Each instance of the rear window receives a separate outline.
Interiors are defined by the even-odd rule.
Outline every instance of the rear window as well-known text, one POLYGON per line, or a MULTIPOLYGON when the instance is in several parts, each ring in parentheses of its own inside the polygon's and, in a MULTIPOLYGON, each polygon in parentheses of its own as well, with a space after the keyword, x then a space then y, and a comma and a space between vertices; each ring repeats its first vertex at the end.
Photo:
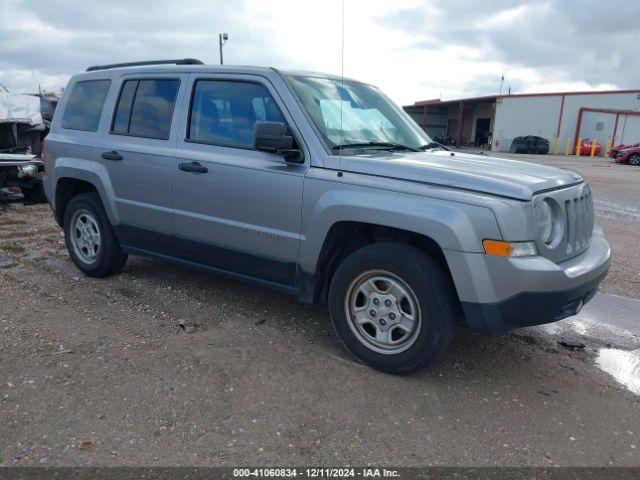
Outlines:
POLYGON ((180 81, 176 79, 150 79, 148 80, 128 80, 124 82, 114 115, 111 133, 167 140, 169 136, 175 101, 180 81))
POLYGON ((88 131, 97 131, 101 113, 110 84, 110 80, 93 80, 89 81, 80 81, 75 84, 71 93, 64 112, 62 120, 62 128, 69 129, 88 131))

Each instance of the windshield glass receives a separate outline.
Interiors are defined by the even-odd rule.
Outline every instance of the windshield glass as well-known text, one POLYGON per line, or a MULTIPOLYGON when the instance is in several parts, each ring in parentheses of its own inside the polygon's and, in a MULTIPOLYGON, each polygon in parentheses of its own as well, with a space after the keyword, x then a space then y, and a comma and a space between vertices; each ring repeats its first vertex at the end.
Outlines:
POLYGON ((402 109, 397 106, 375 87, 357 82, 319 77, 288 75, 288 81, 297 94, 302 104, 327 144, 337 154, 338 148, 367 148, 404 147, 417 150, 433 142, 402 109))

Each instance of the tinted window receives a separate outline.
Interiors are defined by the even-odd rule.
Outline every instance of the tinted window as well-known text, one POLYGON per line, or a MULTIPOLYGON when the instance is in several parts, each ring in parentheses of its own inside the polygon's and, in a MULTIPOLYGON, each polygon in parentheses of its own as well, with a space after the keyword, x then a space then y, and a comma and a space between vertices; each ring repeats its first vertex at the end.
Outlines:
POLYGON ((133 100, 138 83, 138 81, 126 81, 121 91, 116 110, 112 127, 112 132, 128 134, 129 122, 133 100))
POLYGON ((93 81, 82 81, 75 84, 71 93, 64 112, 62 120, 62 127, 68 129, 91 131, 97 131, 100 117, 105 99, 109 88, 110 80, 95 80, 93 81))
POLYGON ((200 80, 196 84, 192 101, 188 136, 191 140, 219 145, 223 145, 249 148, 253 147, 254 126, 257 121, 270 121, 285 122, 283 116, 266 88, 262 84, 241 82, 200 80))
POLYGON ((112 128, 112 133, 126 134, 143 137, 161 139, 168 139, 170 130, 175 101, 179 84, 179 80, 169 79, 158 80, 129 80, 124 83, 114 116, 112 128))

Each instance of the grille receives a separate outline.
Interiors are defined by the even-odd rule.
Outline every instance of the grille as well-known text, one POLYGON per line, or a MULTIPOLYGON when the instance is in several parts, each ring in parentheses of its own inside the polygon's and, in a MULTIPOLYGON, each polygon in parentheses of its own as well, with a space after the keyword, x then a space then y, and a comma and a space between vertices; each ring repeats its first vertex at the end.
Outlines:
POLYGON ((593 228, 594 216, 592 198, 590 190, 588 187, 579 191, 580 195, 570 199, 566 199, 564 203, 566 216, 566 258, 576 255, 584 250, 589 246, 593 228))

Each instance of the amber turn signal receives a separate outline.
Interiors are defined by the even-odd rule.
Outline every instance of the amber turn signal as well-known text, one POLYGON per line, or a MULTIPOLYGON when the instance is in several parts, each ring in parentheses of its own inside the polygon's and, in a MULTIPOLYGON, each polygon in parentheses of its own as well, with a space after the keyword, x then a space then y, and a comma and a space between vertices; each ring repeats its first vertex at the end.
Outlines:
POLYGON ((537 250, 534 242, 509 242, 485 239, 483 242, 483 246, 486 254, 490 255, 506 257, 518 257, 533 256, 537 254, 537 250))

